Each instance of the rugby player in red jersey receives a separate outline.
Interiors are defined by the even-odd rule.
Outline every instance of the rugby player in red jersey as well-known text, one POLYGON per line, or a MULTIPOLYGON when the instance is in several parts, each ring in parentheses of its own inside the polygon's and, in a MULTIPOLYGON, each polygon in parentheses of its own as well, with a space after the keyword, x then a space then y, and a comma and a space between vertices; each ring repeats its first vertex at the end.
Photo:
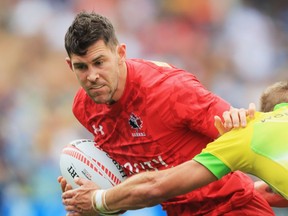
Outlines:
MULTIPOLYGON (((191 159, 197 154, 210 142, 218 137, 218 132, 213 124, 215 115, 222 116, 227 124, 227 129, 239 126, 239 122, 245 126, 247 110, 232 109, 230 104, 207 90, 192 73, 183 70, 166 63, 136 59, 126 59, 126 46, 118 42, 113 26, 108 19, 98 14, 81 12, 76 17, 65 36, 65 47, 68 54, 67 63, 75 74, 81 86, 75 97, 73 108, 74 115, 85 128, 92 133, 97 145, 123 166, 128 176, 139 172, 166 169, 180 164, 191 159)), ((168 216, 215 215, 274 215, 270 206, 254 188, 254 184, 251 178, 240 172, 235 172, 224 177, 220 180, 190 193, 173 198, 161 203, 168 216)), ((82 212, 77 206, 67 205, 68 216, 86 215, 90 212, 82 212)), ((63 178, 59 176, 58 180, 63 191, 72 189, 63 178)), ((96 214, 92 210, 90 215, 96 214)), ((82 202, 91 202, 89 199, 82 202)))

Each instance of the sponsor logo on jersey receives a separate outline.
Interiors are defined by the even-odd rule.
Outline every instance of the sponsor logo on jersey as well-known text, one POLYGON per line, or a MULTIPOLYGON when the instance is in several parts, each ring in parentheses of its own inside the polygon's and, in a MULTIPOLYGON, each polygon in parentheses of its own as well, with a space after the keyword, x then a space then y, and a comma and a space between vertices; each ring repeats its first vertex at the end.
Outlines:
POLYGON ((140 117, 137 116, 133 113, 131 113, 128 122, 131 127, 131 128, 136 130, 136 132, 133 132, 132 135, 134 137, 142 137, 146 136, 145 132, 138 131, 142 129, 143 123, 143 122, 140 117))
POLYGON ((277 113, 272 116, 272 115, 265 118, 261 120, 262 123, 269 122, 287 122, 288 112, 284 112, 280 113, 277 113))
POLYGON ((167 168, 168 166, 168 165, 162 158, 160 154, 157 158, 153 158, 152 160, 141 162, 135 163, 127 162, 122 166, 126 169, 129 170, 129 171, 131 174, 138 173, 141 171, 157 171, 163 167, 167 168))

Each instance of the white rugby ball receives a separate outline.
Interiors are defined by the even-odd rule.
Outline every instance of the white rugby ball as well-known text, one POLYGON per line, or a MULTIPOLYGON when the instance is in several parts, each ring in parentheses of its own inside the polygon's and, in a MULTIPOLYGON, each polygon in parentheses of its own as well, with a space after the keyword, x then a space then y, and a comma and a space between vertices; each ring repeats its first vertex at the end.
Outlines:
POLYGON ((63 148, 60 157, 60 170, 62 175, 66 180, 68 184, 70 184, 74 188, 80 187, 73 181, 75 177, 85 178, 94 182, 101 188, 104 189, 110 188, 120 183, 126 179, 126 174, 118 163, 110 158, 105 152, 96 147, 95 142, 89 139, 78 139, 80 140, 75 140, 68 145, 63 148))

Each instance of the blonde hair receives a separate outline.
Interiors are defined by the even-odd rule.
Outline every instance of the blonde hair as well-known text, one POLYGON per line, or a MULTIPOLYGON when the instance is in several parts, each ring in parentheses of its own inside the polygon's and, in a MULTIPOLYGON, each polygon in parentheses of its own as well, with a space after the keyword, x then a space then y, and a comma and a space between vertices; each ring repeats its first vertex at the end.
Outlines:
POLYGON ((268 112, 273 111, 274 106, 280 103, 288 103, 288 81, 280 81, 278 82, 277 82, 268 87, 262 94, 261 98, 260 99, 260 111, 264 112, 268 112))

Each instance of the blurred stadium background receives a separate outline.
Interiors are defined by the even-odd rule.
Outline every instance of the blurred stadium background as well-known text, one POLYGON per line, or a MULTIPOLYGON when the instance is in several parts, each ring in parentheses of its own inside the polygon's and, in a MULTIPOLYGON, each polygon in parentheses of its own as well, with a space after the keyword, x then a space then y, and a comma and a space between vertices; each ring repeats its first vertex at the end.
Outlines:
MULTIPOLYGON (((156 60, 167 61, 194 73, 211 90, 232 103, 236 107, 247 107, 249 102, 258 103, 258 99, 263 89, 273 82, 288 78, 287 68, 288 50, 288 0, 282 0, 157 0, 0 0, 0 135, 0 216, 64 216, 65 212, 61 202, 60 188, 56 180, 59 174, 58 161, 61 148, 71 140, 79 138, 91 138, 89 134, 79 125, 72 115, 71 106, 73 96, 78 87, 76 79, 65 64, 64 35, 75 14, 82 10, 95 11, 109 17, 115 25, 120 41, 127 44, 128 57, 137 57, 156 60)), ((125 215, 151 216, 165 215, 159 206, 137 211, 129 211, 125 215)), ((287 209, 274 209, 277 215, 288 215, 287 209)))

